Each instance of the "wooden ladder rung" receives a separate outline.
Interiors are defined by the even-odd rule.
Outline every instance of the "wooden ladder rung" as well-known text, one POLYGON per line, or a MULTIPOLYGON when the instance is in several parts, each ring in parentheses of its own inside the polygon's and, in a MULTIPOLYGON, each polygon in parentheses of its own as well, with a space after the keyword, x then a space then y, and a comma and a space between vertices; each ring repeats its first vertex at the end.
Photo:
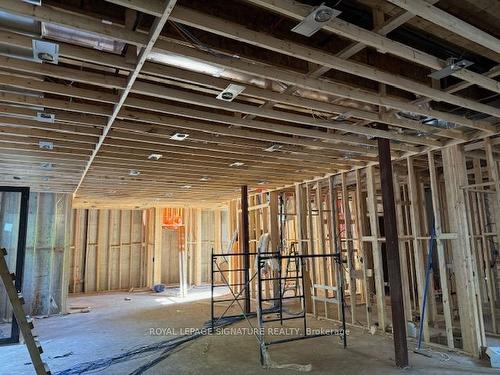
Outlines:
POLYGON ((15 274, 9 271, 5 256, 7 254, 6 250, 2 248, 0 251, 0 276, 5 286, 12 308, 15 318, 18 323, 34 367, 37 375, 47 375, 51 373, 46 363, 43 362, 40 355, 43 353, 43 349, 38 340, 33 337, 32 330, 34 326, 32 317, 25 315, 22 306, 25 302, 23 295, 17 291, 15 284, 15 274))
POLYGON ((39 354, 42 354, 43 353, 43 349, 39 341, 38 340, 38 339, 33 340, 35 341, 36 348, 38 349, 39 354))

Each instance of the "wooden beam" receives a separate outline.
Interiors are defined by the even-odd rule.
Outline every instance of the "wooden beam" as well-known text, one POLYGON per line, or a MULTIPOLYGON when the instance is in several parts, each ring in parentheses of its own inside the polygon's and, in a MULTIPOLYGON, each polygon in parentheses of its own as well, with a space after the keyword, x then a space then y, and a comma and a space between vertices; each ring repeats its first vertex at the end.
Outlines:
POLYGON ((500 54, 500 40, 472 25, 422 0, 387 0, 390 2, 404 9, 437 25, 460 35, 461 36, 500 54))
POLYGON ((115 105, 101 136, 91 156, 79 182, 78 183, 74 193, 76 193, 82 184, 84 179, 90 168, 92 163, 96 156, 123 105, 142 68, 163 28, 172 11, 173 10, 177 0, 169 0, 165 5, 161 17, 155 19, 150 31, 146 45, 142 48, 138 58, 138 62, 133 72, 129 75, 125 89, 121 93, 119 101, 115 105))
POLYGON ((256 62, 250 62, 239 59, 230 59, 220 56, 211 54, 170 41, 162 40, 158 46, 159 50, 167 51, 225 68, 234 70, 272 80, 276 80, 286 84, 313 90, 340 97, 356 100, 363 102, 403 111, 411 112, 439 119, 475 129, 479 129, 491 132, 496 132, 496 127, 485 121, 473 121, 462 116, 455 115, 448 113, 420 107, 402 99, 389 96, 385 97, 381 97, 377 94, 365 90, 361 90, 344 84, 338 84, 331 81, 320 80, 309 77, 305 74, 290 71, 256 62))
POLYGON ((164 2, 161 0, 106 0, 107 2, 115 4, 132 9, 155 16, 156 17, 161 17, 163 10, 164 2))
MULTIPOLYGON (((336 17, 326 23, 321 29, 352 40, 362 45, 371 47, 382 53, 389 53, 404 59, 408 61, 423 65, 436 70, 439 70, 446 65, 446 61, 401 43, 392 40, 383 36, 378 33, 365 29, 336 17)), ((273 11, 291 18, 300 21, 312 11, 313 7, 308 7, 301 3, 289 0, 246 0, 249 2, 269 10, 273 11)), ((472 84, 476 84, 500 94, 500 83, 492 79, 466 69, 453 73, 453 75, 472 84)), ((383 21, 374 28, 379 30, 383 25, 383 21)))
POLYGON ((255 32, 240 25, 187 8, 178 6, 172 11, 171 20, 209 32, 287 55, 303 59, 307 61, 383 83, 414 93, 459 106, 500 118, 500 109, 447 93, 431 88, 424 84, 389 73, 373 67, 338 58, 334 55, 296 43, 282 40, 260 32, 255 32))

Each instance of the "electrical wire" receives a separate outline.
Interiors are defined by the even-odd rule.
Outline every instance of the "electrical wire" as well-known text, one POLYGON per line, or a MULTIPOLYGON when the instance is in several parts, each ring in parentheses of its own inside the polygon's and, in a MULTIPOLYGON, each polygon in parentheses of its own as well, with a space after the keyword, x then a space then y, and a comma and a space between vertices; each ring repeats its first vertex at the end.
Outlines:
MULTIPOLYGON (((168 339, 152 344, 139 346, 125 352, 117 355, 86 362, 78 364, 73 367, 56 373, 56 375, 77 375, 87 373, 94 373, 102 371, 116 364, 142 358, 160 353, 156 358, 144 364, 129 374, 134 375, 138 375, 142 374, 146 371, 162 361, 172 354, 181 349, 186 344, 204 335, 204 332, 211 332, 211 320, 204 323, 203 328, 190 335, 184 335, 168 339)), ((243 316, 225 317, 219 319, 214 326, 214 328, 220 328, 244 320, 243 316)))
POLYGON ((174 27, 192 46, 198 49, 209 53, 215 56, 223 58, 233 58, 225 54, 219 52, 213 49, 204 43, 202 42, 187 29, 181 24, 174 22, 170 22, 174 27))

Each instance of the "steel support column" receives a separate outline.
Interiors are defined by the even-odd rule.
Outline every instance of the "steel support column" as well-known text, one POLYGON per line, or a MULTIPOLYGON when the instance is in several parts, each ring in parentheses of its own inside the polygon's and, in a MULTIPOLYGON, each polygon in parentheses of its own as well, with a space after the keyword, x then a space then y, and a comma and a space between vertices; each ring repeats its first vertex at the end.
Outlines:
POLYGON ((241 188, 241 211, 240 246, 241 252, 244 253, 243 260, 244 278, 243 282, 246 287, 244 294, 244 307, 245 313, 250 313, 251 309, 250 302, 250 287, 249 283, 250 277, 250 270, 249 241, 249 224, 248 201, 248 187, 244 184, 241 188))
MULTIPOLYGON (((408 366, 408 353, 406 333, 406 322, 404 310, 399 253, 399 245, 397 229, 395 201, 394 196, 392 166, 390 148, 390 142, 388 139, 378 138, 379 160, 384 219, 384 227, 386 242, 387 265, 390 288, 392 318, 393 334, 395 353, 395 362, 398 367, 403 368, 408 366)), ((379 126, 379 129, 387 130, 387 125, 379 126)))

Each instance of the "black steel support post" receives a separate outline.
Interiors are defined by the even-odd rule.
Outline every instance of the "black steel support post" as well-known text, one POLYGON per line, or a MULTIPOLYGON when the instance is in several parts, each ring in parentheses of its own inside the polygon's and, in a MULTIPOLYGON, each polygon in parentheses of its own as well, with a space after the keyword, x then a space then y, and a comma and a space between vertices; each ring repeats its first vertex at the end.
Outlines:
MULTIPOLYGON (((390 140, 383 138, 378 138, 379 160, 384 219, 384 227, 386 242, 387 265, 388 271, 390 290, 392 318, 394 346, 395 348, 395 360, 396 366, 403 368, 408 366, 408 353, 406 333, 406 323, 404 311, 400 264, 398 235, 397 230, 395 201, 394 196, 392 167, 390 147, 390 140)), ((385 124, 377 127, 382 130, 387 130, 387 125, 385 124)))
POLYGON ((243 255, 244 283, 246 287, 244 293, 244 307, 245 313, 250 313, 251 309, 250 300, 250 287, 249 283, 250 277, 250 267, 249 234, 249 225, 248 202, 248 187, 244 184, 241 188, 241 218, 240 222, 241 226, 240 230, 241 234, 240 239, 241 239, 240 246, 241 252, 245 254, 243 255))
POLYGON ((214 327, 214 285, 215 281, 214 270, 214 262, 216 262, 216 258, 214 256, 214 250, 212 247, 211 252, 211 328, 213 333, 214 327))

